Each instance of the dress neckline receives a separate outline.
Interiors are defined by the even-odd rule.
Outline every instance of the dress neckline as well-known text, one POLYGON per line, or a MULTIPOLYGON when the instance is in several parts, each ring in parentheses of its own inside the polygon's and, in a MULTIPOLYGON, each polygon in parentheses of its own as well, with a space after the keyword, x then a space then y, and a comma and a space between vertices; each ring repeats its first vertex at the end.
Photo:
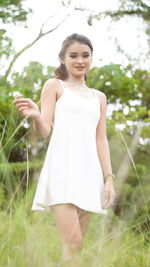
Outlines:
MULTIPOLYGON (((98 105, 100 105, 100 103, 97 98, 96 96, 93 97, 91 98, 82 97, 81 95, 75 92, 71 89, 70 88, 65 82, 59 79, 60 83, 62 83, 65 88, 70 92, 76 95, 77 95, 77 97, 81 98, 81 99, 89 101, 93 101, 93 100, 97 102, 98 105)), ((94 94, 95 96, 95 92, 94 94)))

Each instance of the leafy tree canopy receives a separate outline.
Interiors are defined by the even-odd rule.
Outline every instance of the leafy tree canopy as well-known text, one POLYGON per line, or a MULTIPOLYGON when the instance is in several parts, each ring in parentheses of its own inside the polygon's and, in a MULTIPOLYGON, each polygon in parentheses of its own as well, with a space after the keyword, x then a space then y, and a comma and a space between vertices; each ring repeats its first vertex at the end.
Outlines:
POLYGON ((2 29, 0 29, 0 57, 2 60, 5 56, 5 59, 8 59, 10 55, 14 53, 14 49, 12 43, 13 42, 11 38, 9 38, 6 34, 6 30, 2 29))
POLYGON ((119 11, 113 14, 112 12, 112 16, 116 16, 125 15, 137 15, 142 16, 144 20, 149 20, 150 14, 150 3, 149 1, 139 0, 120 0, 120 6, 118 10, 119 11))
POLYGON ((12 23, 16 24, 18 22, 23 22, 27 20, 27 17, 30 12, 31 14, 32 9, 30 8, 29 8, 25 10, 22 5, 23 1, 24 0, 0 0, 0 18, 3 23, 12 23))
POLYGON ((129 128, 129 133, 134 132, 135 126, 143 124, 143 128, 142 135, 143 138, 149 138, 150 134, 150 80, 150 75, 148 71, 139 69, 133 70, 131 64, 125 68, 118 64, 111 64, 101 67, 95 67, 89 71, 87 82, 89 86, 97 89, 105 93, 107 97, 108 103, 112 105, 112 114, 109 118, 114 120, 115 124, 122 124, 123 127, 129 128))

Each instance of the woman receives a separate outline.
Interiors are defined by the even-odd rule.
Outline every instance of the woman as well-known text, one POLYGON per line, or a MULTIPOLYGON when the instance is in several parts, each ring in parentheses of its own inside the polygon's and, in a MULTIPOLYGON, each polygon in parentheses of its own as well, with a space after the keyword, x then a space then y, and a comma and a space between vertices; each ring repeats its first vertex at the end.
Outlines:
POLYGON ((93 212, 107 214, 107 209, 112 205, 115 195, 113 180, 114 176, 112 171, 109 148, 106 132, 106 96, 101 92, 95 89, 87 87, 85 82, 86 74, 89 70, 92 62, 93 47, 89 39, 83 35, 75 33, 67 37, 64 41, 59 55, 60 65, 55 71, 56 77, 46 81, 41 94, 41 113, 38 107, 31 99, 20 97, 16 97, 13 102, 19 110, 20 114, 32 118, 34 130, 44 138, 48 137, 53 129, 45 159, 38 183, 32 207, 32 210, 51 211, 54 217, 56 226, 60 235, 62 251, 62 259, 71 266, 79 266, 75 258, 76 252, 80 252, 83 244, 83 239, 85 235, 93 212), (104 185, 103 175, 106 181, 104 185))

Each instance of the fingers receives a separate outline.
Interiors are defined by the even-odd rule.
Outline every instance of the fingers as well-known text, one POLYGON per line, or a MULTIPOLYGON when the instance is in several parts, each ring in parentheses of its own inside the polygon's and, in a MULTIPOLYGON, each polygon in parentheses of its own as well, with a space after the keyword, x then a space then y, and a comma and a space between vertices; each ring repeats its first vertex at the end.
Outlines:
POLYGON ((21 115, 24 115, 24 112, 27 108, 28 110, 29 104, 29 99, 26 99, 20 96, 16 96, 14 100, 12 102, 16 107, 21 115))
POLYGON ((104 194, 104 201, 103 205, 104 207, 108 204, 109 200, 109 192, 105 191, 104 194))
POLYGON ((11 102, 16 103, 18 101, 19 101, 24 98, 21 96, 15 96, 14 100, 11 102))
POLYGON ((19 112, 24 110, 25 109, 32 107, 31 100, 27 98, 19 97, 21 96, 16 96, 14 100, 12 102, 16 107, 17 109, 18 107, 19 112))
POLYGON ((16 96, 14 100, 11 102, 13 103, 17 106, 27 104, 25 105, 31 106, 31 100, 27 98, 19 97, 21 96, 16 96))
POLYGON ((38 107, 32 100, 28 98, 24 98, 21 96, 16 96, 14 100, 12 102, 16 107, 21 115, 29 117, 33 117, 38 115, 40 114, 40 111, 38 107))
POLYGON ((39 110, 39 109, 37 105, 38 104, 35 104, 32 100, 28 98, 25 98, 18 96, 16 97, 15 98, 12 102, 14 103, 17 108, 21 106, 24 107, 36 110, 40 111, 39 110))
POLYGON ((105 209, 106 209, 112 206, 113 203, 115 198, 115 193, 111 193, 107 192, 105 194, 105 199, 103 205, 102 203, 102 208, 105 209))

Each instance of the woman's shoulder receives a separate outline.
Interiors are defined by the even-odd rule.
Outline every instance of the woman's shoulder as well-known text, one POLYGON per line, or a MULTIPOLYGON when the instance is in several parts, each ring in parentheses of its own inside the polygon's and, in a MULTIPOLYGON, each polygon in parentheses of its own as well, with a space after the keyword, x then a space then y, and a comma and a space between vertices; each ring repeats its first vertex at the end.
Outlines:
POLYGON ((101 91, 97 89, 92 88, 93 92, 94 91, 98 98, 101 103, 104 102, 106 102, 106 98, 107 99, 105 94, 101 91))
POLYGON ((53 85, 51 86, 55 85, 58 85, 58 79, 54 77, 55 78, 50 78, 45 81, 44 85, 50 86, 53 85))
POLYGON ((58 90, 59 88, 58 79, 54 78, 49 78, 51 79, 47 79, 44 84, 42 90, 41 95, 42 93, 42 97, 44 95, 46 97, 51 97, 53 94, 53 96, 57 96, 58 90))
POLYGON ((49 91, 57 92, 59 87, 59 82, 57 78, 50 78, 46 80, 43 86, 43 91, 44 91, 51 92, 49 91))

